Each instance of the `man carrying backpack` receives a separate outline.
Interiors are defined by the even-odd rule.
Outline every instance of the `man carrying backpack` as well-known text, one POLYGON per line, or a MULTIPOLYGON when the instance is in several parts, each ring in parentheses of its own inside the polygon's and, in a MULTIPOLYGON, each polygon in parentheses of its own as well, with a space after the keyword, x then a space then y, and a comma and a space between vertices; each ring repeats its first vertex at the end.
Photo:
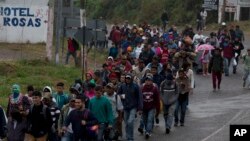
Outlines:
POLYGON ((30 141, 37 141, 35 140, 43 141, 47 141, 48 134, 52 126, 52 119, 49 108, 45 105, 42 102, 42 96, 41 92, 37 91, 34 91, 32 97, 33 101, 33 105, 31 107, 30 111, 28 115, 27 120, 29 122, 28 129, 28 133, 27 140, 30 141))

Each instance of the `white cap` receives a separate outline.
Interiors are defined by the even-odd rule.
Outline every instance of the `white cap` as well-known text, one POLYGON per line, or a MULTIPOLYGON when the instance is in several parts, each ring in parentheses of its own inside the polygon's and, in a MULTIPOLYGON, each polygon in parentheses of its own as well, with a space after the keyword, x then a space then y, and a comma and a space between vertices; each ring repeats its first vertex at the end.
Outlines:
POLYGON ((227 24, 224 22, 223 21, 221 25, 225 26, 227 24))
POLYGON ((113 60, 113 58, 114 57, 110 56, 107 58, 113 60))

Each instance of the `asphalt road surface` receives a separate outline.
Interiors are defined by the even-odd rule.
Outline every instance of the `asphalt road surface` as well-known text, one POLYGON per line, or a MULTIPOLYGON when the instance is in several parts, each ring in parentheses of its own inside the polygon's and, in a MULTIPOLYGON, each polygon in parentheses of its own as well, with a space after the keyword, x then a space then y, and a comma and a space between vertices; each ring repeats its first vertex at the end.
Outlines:
MULTIPOLYGON (((243 74, 242 63, 239 63, 237 74, 232 74, 232 67, 228 78, 223 75, 221 87, 220 91, 212 92, 212 80, 210 76, 195 75, 196 88, 194 90, 194 94, 190 95, 190 100, 186 116, 185 127, 173 127, 169 135, 165 134, 165 126, 164 122, 163 115, 160 115, 160 123, 158 127, 155 127, 152 136, 147 140, 154 141, 229 141, 230 135, 230 125, 237 124, 246 124, 250 125, 250 89, 244 89, 242 86, 243 83, 242 78, 243 74)), ((145 137, 138 132, 137 130, 139 122, 139 118, 137 118, 135 128, 135 141, 144 141, 145 137)), ((250 40, 244 41, 245 48, 250 48, 250 40)))

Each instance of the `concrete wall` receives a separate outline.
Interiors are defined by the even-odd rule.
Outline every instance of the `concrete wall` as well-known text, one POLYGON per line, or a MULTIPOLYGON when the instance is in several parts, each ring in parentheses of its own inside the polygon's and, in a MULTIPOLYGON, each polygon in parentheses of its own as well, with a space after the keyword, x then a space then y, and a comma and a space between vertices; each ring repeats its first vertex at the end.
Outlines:
POLYGON ((47 33, 48 11, 48 0, 5 0, 4 2, 0 2, 0 42, 17 43, 26 43, 28 42, 33 43, 46 42, 47 38, 47 33))
MULTIPOLYGON (((240 19, 241 14, 240 11, 241 7, 250 7, 250 0, 226 0, 227 2, 226 6, 227 5, 228 6, 232 6, 236 7, 236 12, 234 14, 234 19, 235 21, 239 21, 240 19)), ((223 5, 223 0, 219 0, 218 16, 218 23, 224 22, 222 21, 221 20, 223 5)))

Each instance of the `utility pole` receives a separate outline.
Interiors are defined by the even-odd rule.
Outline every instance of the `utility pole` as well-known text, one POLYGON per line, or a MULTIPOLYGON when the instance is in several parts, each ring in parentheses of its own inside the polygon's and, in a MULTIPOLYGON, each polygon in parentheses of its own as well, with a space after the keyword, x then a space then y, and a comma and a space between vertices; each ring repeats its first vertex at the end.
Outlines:
POLYGON ((225 22, 225 12, 227 0, 223 0, 222 13, 222 20, 220 21, 225 22))
POLYGON ((56 46, 55 57, 56 55, 55 60, 56 64, 59 64, 59 53, 60 41, 61 33, 61 29, 62 25, 61 27, 62 11, 62 0, 57 0, 57 15, 56 26, 57 24, 56 29, 56 46))
POLYGON ((85 32, 86 34, 86 6, 87 0, 80 0, 80 17, 81 27, 85 27, 83 29, 83 46, 81 48, 81 59, 82 75, 82 80, 84 79, 84 75, 87 71, 87 52, 85 44, 85 38, 86 40, 85 34, 86 36, 85 32))
POLYGON ((53 38, 53 33, 54 17, 54 5, 55 1, 53 0, 49 0, 49 4, 47 5, 49 5, 48 14, 48 20, 47 25, 48 23, 47 27, 48 25, 47 30, 47 35, 46 50, 47 55, 46 60, 51 61, 52 59, 52 54, 53 38))

